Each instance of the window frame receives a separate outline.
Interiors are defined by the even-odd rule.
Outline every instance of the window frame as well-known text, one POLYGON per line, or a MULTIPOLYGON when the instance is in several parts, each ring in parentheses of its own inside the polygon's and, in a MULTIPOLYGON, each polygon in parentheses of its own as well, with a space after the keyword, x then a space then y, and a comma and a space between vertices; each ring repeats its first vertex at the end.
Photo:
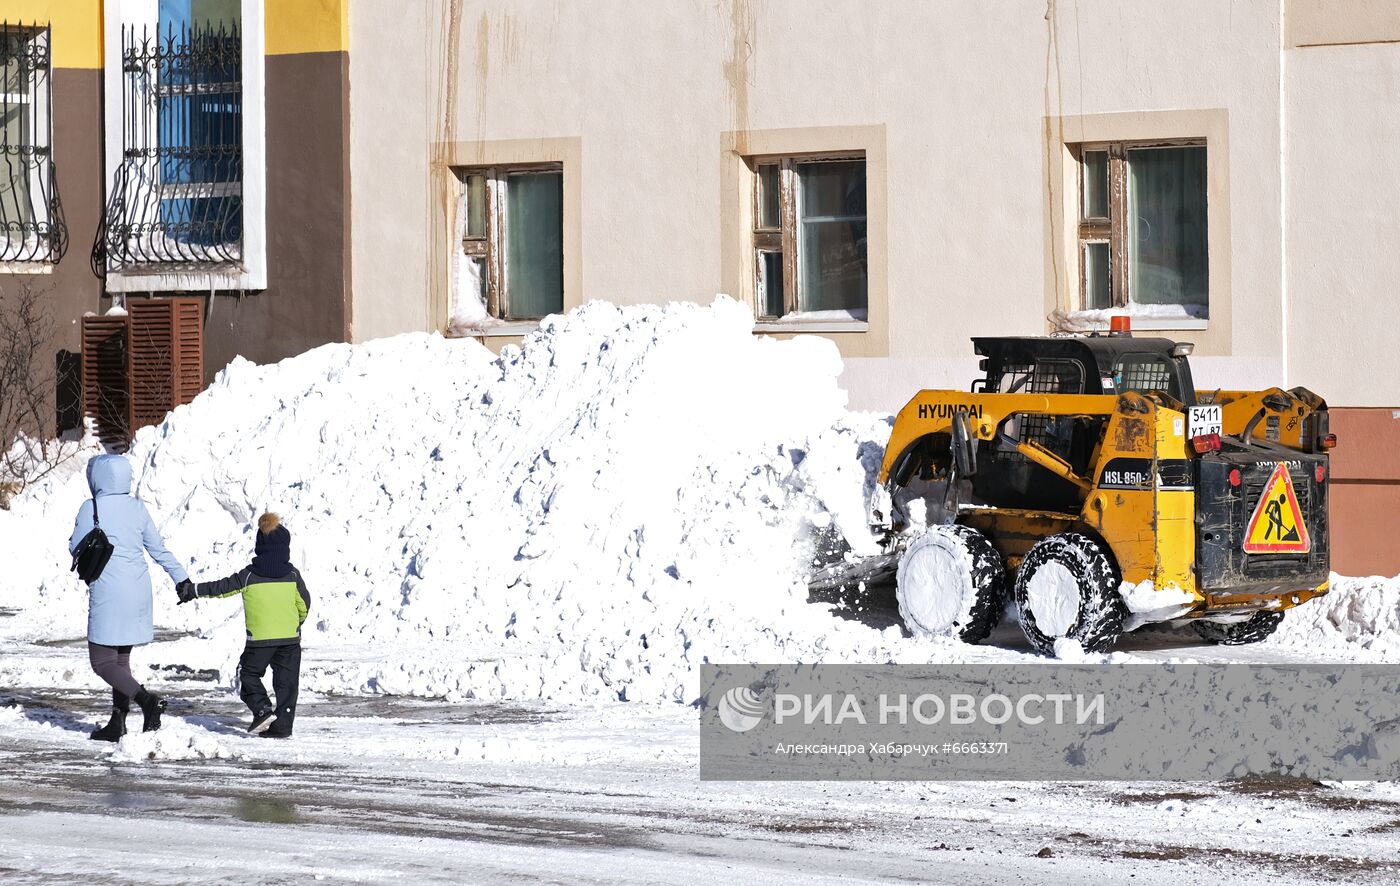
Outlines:
MULTIPOLYGON (((756 322, 767 324, 803 321, 792 316, 802 311, 802 291, 798 233, 801 222, 801 192, 798 166, 808 164, 860 161, 869 189, 869 159, 865 150, 752 155, 744 159, 750 175, 750 199, 749 276, 756 322), (780 253, 782 258, 783 313, 777 315, 767 312, 767 293, 765 287, 764 254, 780 253), (762 225, 764 189, 760 167, 778 166, 779 198, 778 202, 779 218, 777 227, 762 225)), ((867 266, 865 320, 853 318, 853 322, 868 323, 870 297, 869 266, 869 248, 867 243, 866 254, 867 266)), ((866 222, 869 226, 869 211, 867 203, 866 222)))
MULTIPOLYGON (((1109 247, 1109 270, 1110 286, 1108 310, 1126 310, 1133 304, 1129 272, 1131 253, 1128 218, 1128 151, 1144 149, 1186 147, 1199 147, 1207 152, 1207 165, 1210 161, 1209 139, 1202 137, 1104 141, 1086 141, 1070 146, 1075 168, 1076 195, 1074 200, 1076 227, 1076 251, 1078 271, 1078 310, 1104 310, 1090 307, 1087 266, 1087 246, 1107 243, 1109 247), (1107 152, 1107 217, 1089 216, 1087 212, 1086 170, 1085 153, 1107 152)), ((1210 183, 1208 178, 1203 196, 1209 220, 1210 183)), ((1208 287, 1206 305, 1208 318, 1213 294, 1208 287)))
MULTIPOLYGON (((485 297, 486 314, 493 321, 507 323, 536 323, 545 316, 516 316, 511 314, 509 289, 506 284, 508 255, 508 184, 510 176, 523 173, 555 172, 559 174, 563 191, 565 170, 563 162, 547 161, 528 163, 501 163, 484 165, 454 166, 451 170, 461 184, 459 200, 470 201, 469 179, 475 175, 484 175, 484 229, 481 236, 470 236, 469 225, 464 225, 459 236, 454 235, 454 249, 474 258, 481 258, 485 269, 486 290, 485 297)), ((565 219, 561 206, 561 266, 563 257, 565 219)), ((566 310, 562 284, 560 311, 566 310)), ((471 207, 467 205, 465 211, 469 218, 471 207)), ((453 293, 459 299, 464 293, 453 293)))
MULTIPOLYGON (((105 268, 103 275, 106 293, 202 291, 265 291, 268 283, 266 209, 267 198, 264 0, 240 0, 242 91, 242 245, 237 263, 173 264, 168 268, 147 264, 131 268, 105 268)), ((124 75, 121 64, 108 64, 103 68, 104 172, 103 188, 104 208, 123 159, 123 127, 124 75)), ((107 0, 103 20, 103 50, 105 59, 122 59, 122 28, 133 25, 156 29, 159 4, 144 0, 107 0)))
MULTIPOLYGON (((5 108, 26 106, 30 122, 24 135, 33 135, 33 144, 20 143, 18 156, 6 162, 6 166, 22 165, 26 204, 32 215, 29 219, 7 220, 27 227, 17 244, 8 237, 0 249, 0 273, 47 273, 60 262, 66 251, 68 232, 56 183, 52 117, 53 77, 53 37, 51 25, 12 23, 7 20, 2 24, 5 38, 16 38, 26 44, 24 54, 42 58, 43 65, 31 67, 28 79, 19 92, 5 92, 0 103, 5 108), (32 159, 23 160, 27 152, 32 159)), ((17 199, 11 202, 20 209, 17 199)))

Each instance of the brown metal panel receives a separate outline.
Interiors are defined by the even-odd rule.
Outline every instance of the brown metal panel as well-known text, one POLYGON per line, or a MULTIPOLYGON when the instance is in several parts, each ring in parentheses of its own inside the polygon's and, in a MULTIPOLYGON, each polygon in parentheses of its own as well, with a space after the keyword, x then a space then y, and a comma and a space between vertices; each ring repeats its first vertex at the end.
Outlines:
POLYGON ((1392 542, 1391 529, 1400 519, 1400 442, 1400 409, 1334 407, 1328 410, 1330 432, 1337 434, 1337 446, 1329 456, 1331 481, 1329 504, 1333 570, 1343 575, 1375 575, 1392 576, 1400 573, 1400 549, 1392 542))
POLYGON ((199 299, 178 299, 173 301, 175 346, 175 377, 174 406, 184 405, 192 401, 203 389, 203 309, 199 299))
POLYGON ((1400 408, 1359 408, 1333 407, 1328 410, 1330 432, 1337 435, 1337 446, 1330 454, 1330 470, 1334 479, 1343 480, 1400 482, 1400 408))
POLYGON ((162 422, 170 410, 193 400, 203 390, 203 305, 198 298, 131 301, 126 316, 89 316, 82 319, 81 380, 85 413, 95 421, 100 440, 115 451, 125 451, 134 432, 142 427, 162 422))
POLYGON ((1329 521, 1332 570, 1342 575, 1361 576, 1377 575, 1389 577, 1400 574, 1400 548, 1395 547, 1392 529, 1400 520, 1400 485, 1392 482, 1358 482, 1334 481, 1329 488, 1329 521))
POLYGON ((130 325, 128 349, 132 423, 132 433, 142 427, 159 423, 172 406, 173 394, 174 357, 171 336, 171 303, 167 300, 129 302, 130 325))
POLYGON ((200 300, 187 298, 137 301, 130 304, 129 361, 132 425, 133 430, 162 422, 169 411, 194 399, 203 388, 203 345, 202 304, 200 300))

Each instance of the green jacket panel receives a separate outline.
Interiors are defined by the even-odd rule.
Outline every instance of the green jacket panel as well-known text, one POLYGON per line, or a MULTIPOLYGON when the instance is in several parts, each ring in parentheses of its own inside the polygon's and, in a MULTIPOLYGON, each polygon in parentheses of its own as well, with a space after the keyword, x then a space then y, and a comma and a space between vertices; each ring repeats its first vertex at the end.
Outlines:
POLYGON ((247 645, 288 645, 300 642, 300 630, 309 612, 309 593, 298 571, 294 568, 288 575, 276 578, 259 575, 249 567, 229 577, 211 582, 202 582, 196 585, 196 595, 203 597, 227 597, 241 593, 244 608, 247 645))

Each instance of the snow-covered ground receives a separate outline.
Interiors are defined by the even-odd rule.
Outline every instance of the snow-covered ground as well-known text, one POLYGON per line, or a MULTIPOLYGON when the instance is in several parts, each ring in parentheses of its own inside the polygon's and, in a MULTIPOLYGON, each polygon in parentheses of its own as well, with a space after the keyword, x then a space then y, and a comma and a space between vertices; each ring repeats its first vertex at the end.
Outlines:
MULTIPOLYGON (((85 491, 80 459, 24 493, 0 519, 5 554, 0 607, 1 872, 30 881, 259 881, 323 876, 343 880, 773 881, 787 877, 1009 882, 1393 881, 1400 870, 1400 791, 1393 785, 726 784, 697 781, 697 670, 704 661, 909 662, 1036 661, 1013 623, 981 646, 903 636, 892 597, 880 590, 841 605, 810 602, 805 581, 815 537, 834 529, 860 546, 866 503, 890 420, 846 411, 838 356, 829 342, 755 339, 747 309, 723 299, 712 306, 620 307, 597 303, 556 319, 498 359, 476 343, 415 334, 358 346, 330 345, 270 367, 235 361, 203 396, 136 438, 137 490, 196 579, 220 578, 247 563, 257 514, 276 509, 293 534, 293 555, 314 594, 302 675, 306 699, 291 743, 247 738, 231 686, 244 628, 236 600, 177 606, 168 580, 156 574, 157 642, 134 653, 136 676, 174 699, 165 729, 111 746, 86 741, 105 704, 84 655, 86 592, 68 570, 65 543, 85 491)), ((1155 628, 1128 636, 1104 661, 1400 661, 1400 580, 1334 578, 1334 593, 1291 612, 1277 635, 1258 647, 1203 647, 1192 632, 1155 628)))
POLYGON ((291 743, 251 739, 238 732, 245 716, 234 698, 185 689, 159 735, 131 737, 116 749, 94 748, 85 735, 102 701, 95 693, 21 693, 0 710, 0 762, 5 774, 0 870, 19 882, 395 882, 485 882, 516 881, 660 883, 858 881, 1029 883, 1394 882, 1400 871, 1400 789, 1393 785, 1250 781, 1221 784, 831 783, 721 783, 696 780, 696 717, 685 708, 605 702, 595 706, 483 705, 383 698, 309 698, 291 743))

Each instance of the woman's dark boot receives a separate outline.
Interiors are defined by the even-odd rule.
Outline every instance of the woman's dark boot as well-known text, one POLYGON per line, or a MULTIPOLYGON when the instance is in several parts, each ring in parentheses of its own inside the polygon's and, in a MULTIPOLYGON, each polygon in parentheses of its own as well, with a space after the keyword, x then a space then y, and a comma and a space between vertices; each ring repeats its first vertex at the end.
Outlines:
POLYGON ((90 739, 111 742, 118 742, 126 733, 126 720, 129 710, 129 697, 114 690, 112 694, 113 700, 113 709, 111 718, 106 726, 93 731, 90 735, 90 739))
POLYGON ((161 714, 166 708, 166 700, 149 692, 143 687, 134 695, 134 700, 141 709, 144 716, 142 732, 150 732, 158 730, 161 724, 161 714))

